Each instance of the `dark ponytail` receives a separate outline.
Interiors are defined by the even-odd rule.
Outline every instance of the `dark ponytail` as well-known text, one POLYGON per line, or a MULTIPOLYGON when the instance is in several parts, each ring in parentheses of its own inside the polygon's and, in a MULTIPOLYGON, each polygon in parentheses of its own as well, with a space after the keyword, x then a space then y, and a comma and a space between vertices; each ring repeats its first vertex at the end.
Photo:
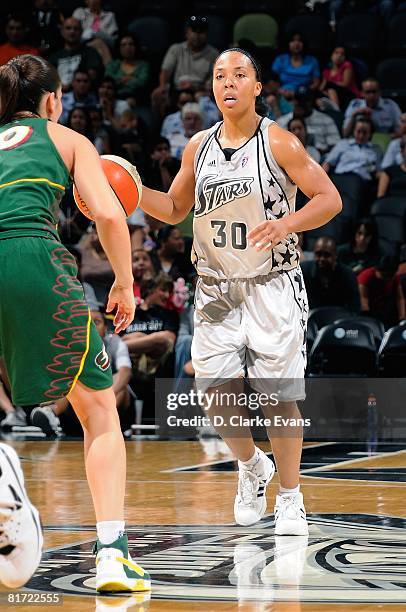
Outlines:
POLYGON ((30 55, 21 55, 8 61, 5 65, 0 66, 0 126, 9 123, 17 113, 25 112, 31 114, 38 115, 39 107, 42 96, 48 92, 56 93, 61 84, 59 76, 54 66, 41 57, 30 55))

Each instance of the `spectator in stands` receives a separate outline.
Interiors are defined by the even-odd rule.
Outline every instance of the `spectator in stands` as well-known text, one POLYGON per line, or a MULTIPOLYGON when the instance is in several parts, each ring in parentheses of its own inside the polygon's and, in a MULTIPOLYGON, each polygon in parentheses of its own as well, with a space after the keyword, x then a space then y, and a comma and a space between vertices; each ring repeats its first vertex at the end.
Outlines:
POLYGON ((374 221, 369 218, 364 218, 359 220, 352 239, 349 243, 343 244, 338 247, 338 261, 349 267, 357 274, 363 270, 376 264, 380 256, 376 226, 374 221))
POLYGON ((130 109, 123 112, 118 122, 120 130, 118 138, 119 154, 123 157, 127 159, 133 164, 138 167, 138 169, 142 174, 146 163, 146 159, 144 155, 144 148, 146 147, 147 133, 147 129, 144 123, 133 110, 130 109))
POLYGON ((378 198, 388 196, 406 197, 406 134, 400 140, 400 146, 399 146, 402 157, 401 163, 386 168, 379 174, 378 192, 377 194, 378 198))
POLYGON ((343 127, 343 136, 347 137, 352 134, 356 118, 360 115, 364 115, 370 118, 373 122, 376 131, 384 133, 390 133, 395 134, 399 128, 401 111, 397 103, 389 98, 382 98, 379 83, 375 78, 369 77, 362 82, 362 92, 363 98, 358 98, 351 101, 346 110, 343 127))
POLYGON ((309 154, 315 161, 320 162, 321 156, 318 150, 313 146, 308 144, 308 138, 306 125, 304 119, 297 117, 298 118, 292 117, 288 123, 287 128, 290 132, 294 134, 302 143, 306 150, 309 154))
POLYGON ((395 0, 376 0, 373 2, 362 0, 354 0, 350 3, 346 2, 344 4, 344 0, 329 0, 329 9, 330 23, 334 29, 337 18, 341 16, 342 10, 345 6, 349 4, 353 10, 363 10, 367 9, 371 12, 378 12, 384 19, 387 25, 395 9, 395 0))
POLYGON ((195 92, 195 101, 199 104, 202 115, 203 125, 203 129, 208 129, 221 119, 220 114, 214 100, 211 80, 206 82, 206 84, 197 88, 195 92))
POLYGON ((6 63, 11 59, 19 55, 28 54, 35 55, 39 55, 39 49, 27 43, 26 40, 28 29, 27 25, 22 16, 9 16, 6 22, 5 30, 6 42, 0 45, 0 66, 6 63))
POLYGON ((406 134, 406 113, 402 113, 400 119, 399 131, 397 135, 398 137, 393 139, 389 144, 386 150, 384 157, 382 161, 381 168, 383 170, 391 166, 403 163, 403 158, 402 153, 400 147, 401 141, 401 137, 406 134))
POLYGON ((130 107, 127 101, 117 99, 116 84, 114 79, 109 76, 105 76, 101 81, 98 89, 99 103, 101 107, 103 115, 103 123, 106 125, 111 126, 115 129, 119 129, 119 120, 124 111, 130 110, 130 107))
POLYGON ((131 365, 131 361, 127 345, 120 337, 112 333, 108 333, 105 317, 101 312, 92 310, 91 315, 92 319, 100 336, 102 339, 111 363, 113 376, 113 389, 116 399, 117 409, 128 409, 130 404, 130 396, 127 388, 132 374, 131 365))
POLYGON ((362 116, 356 119, 353 130, 353 137, 348 139, 343 139, 339 141, 326 157, 323 166, 326 172, 333 170, 337 174, 354 173, 361 177, 364 181, 371 181, 376 177, 382 157, 382 153, 381 148, 370 141, 373 133, 373 122, 366 116, 362 116))
POLYGON ((173 180, 180 168, 180 161, 171 155, 169 139, 160 137, 153 144, 149 162, 145 174, 145 184, 149 187, 161 191, 168 191, 173 181, 173 180))
POLYGON ((285 129, 292 117, 299 117, 304 119, 306 126, 309 139, 312 139, 312 143, 323 156, 338 143, 340 139, 340 135, 334 120, 327 114, 314 108, 315 100, 315 93, 305 88, 299 87, 295 95, 294 102, 294 111, 283 116, 278 120, 278 124, 285 129))
POLYGON ((149 253, 143 248, 136 248, 132 250, 132 258, 134 282, 134 294, 136 301, 136 305, 141 304, 141 281, 156 277, 156 273, 153 262, 149 253))
POLYGON ((185 242, 181 232, 176 226, 170 225, 165 225, 158 231, 158 247, 154 254, 156 261, 156 268, 170 275, 175 280, 181 276, 186 280, 194 273, 194 269, 190 261, 189 257, 185 255, 185 242))
MULTIPOLYGON (((194 371, 191 359, 191 349, 194 327, 194 310, 193 301, 191 299, 190 303, 186 305, 180 314, 180 321, 179 330, 175 347, 175 380, 177 381, 186 376, 194 376, 194 371)), ((192 278, 193 287, 195 288, 197 279, 197 273, 192 278)))
POLYGON ((82 260, 81 269, 81 279, 91 284, 95 291, 98 302, 104 305, 106 302, 109 290, 114 278, 114 274, 98 237, 96 227, 93 227, 85 238, 81 247, 82 260))
POLYGON ((171 151, 172 156, 179 160, 181 159, 185 146, 193 135, 202 130, 203 126, 203 122, 202 113, 199 104, 195 103, 188 103, 183 106, 181 113, 182 119, 182 130, 173 132, 169 134, 168 139, 170 143, 171 151))
POLYGON ((283 116, 293 111, 293 104, 287 100, 280 92, 280 79, 278 73, 272 70, 269 74, 263 87, 262 94, 269 108, 267 116, 272 120, 276 120, 283 116))
POLYGON ((272 65, 272 70, 276 72, 279 76, 281 85, 281 93, 288 99, 293 98, 294 94, 300 86, 307 87, 312 90, 318 88, 320 84, 320 70, 318 60, 314 57, 306 53, 304 40, 300 32, 292 34, 288 43, 288 52, 277 56, 272 65))
POLYGON ((95 94, 91 90, 91 82, 88 73, 83 70, 79 69, 74 72, 72 83, 72 90, 63 94, 62 99, 62 103, 63 111, 59 120, 60 123, 66 125, 69 114, 74 107, 83 107, 87 109, 96 105, 97 101, 95 94))
POLYGON ((351 62, 347 59, 344 47, 336 46, 331 55, 331 63, 329 67, 323 70, 322 76, 323 76, 320 86, 320 90, 332 100, 340 109, 344 111, 352 99, 359 97, 360 92, 357 87, 354 70, 351 62))
POLYGON ((85 136, 90 140, 92 138, 90 117, 86 108, 80 107, 74 107, 70 112, 68 116, 67 123, 67 127, 85 136))
POLYGON ((358 276, 359 289, 361 298, 361 307, 363 312, 381 320, 384 324, 386 328, 392 327, 405 318, 405 302, 403 293, 399 278, 396 274, 398 263, 397 258, 387 255, 383 255, 375 266, 368 268, 361 272, 358 276))
POLYGON ((336 243, 332 237, 321 237, 315 242, 314 249, 314 260, 301 263, 310 309, 325 306, 341 306, 357 314, 360 310, 360 299, 356 276, 350 268, 343 264, 337 261, 336 243))
POLYGON ((117 93, 118 97, 123 99, 136 98, 143 94, 143 89, 147 86, 149 78, 149 65, 146 61, 139 59, 140 45, 135 35, 131 33, 127 33, 119 38, 118 51, 119 59, 112 59, 108 64, 106 68, 106 75, 112 77, 116 83, 117 93))
POLYGON ((35 43, 35 46, 39 48, 41 56, 47 56, 61 45, 60 29, 63 23, 63 15, 57 4, 56 0, 34 0, 34 7, 32 13, 32 38, 35 43))
POLYGON ((195 102, 194 90, 190 89, 182 89, 176 92, 177 97, 177 101, 176 105, 178 110, 174 112, 167 115, 164 119, 162 124, 160 133, 162 137, 168 138, 172 133, 179 132, 183 132, 183 125, 181 113, 183 106, 187 103, 191 102, 195 102))
POLYGON ((157 248, 158 244, 158 238, 159 232, 165 225, 165 223, 151 216, 144 212, 145 219, 147 226, 146 231, 147 235, 144 243, 144 247, 148 252, 153 251, 157 248))
POLYGON ((80 21, 82 28, 82 42, 88 42, 95 38, 99 38, 105 41, 111 47, 113 46, 118 34, 118 27, 115 15, 112 11, 103 10, 101 0, 85 0, 86 7, 80 7, 75 9, 72 16, 80 21))
POLYGON ((64 22, 61 31, 63 42, 63 48, 50 55, 49 60, 57 69, 62 83, 63 91, 65 92, 71 89, 72 82, 75 71, 80 68, 88 73, 91 79, 92 83, 96 82, 103 72, 103 65, 102 60, 99 54, 96 50, 89 47, 81 42, 82 28, 80 22, 73 17, 68 17, 64 22))
POLYGON ((174 347, 179 326, 179 316, 176 312, 165 307, 173 286, 173 280, 166 274, 160 274, 156 278, 146 279, 141 282, 141 292, 142 304, 136 309, 133 322, 128 326, 122 336, 129 350, 132 361, 135 378, 148 379, 154 376, 159 366, 164 363, 174 347))
POLYGON ((204 84, 211 75, 214 62, 219 52, 213 47, 207 43, 208 31, 208 21, 206 17, 197 16, 193 16, 188 19, 186 30, 186 38, 185 42, 172 44, 166 54, 162 63, 159 81, 159 87, 153 92, 153 96, 160 96, 169 86, 172 81, 175 89, 180 89, 191 86, 196 88, 204 84))
POLYGON ((113 151, 114 135, 110 127, 103 123, 103 114, 102 110, 99 106, 95 106, 89 109, 89 113, 92 137, 92 141, 97 150, 100 155, 105 154, 111 154, 113 151))

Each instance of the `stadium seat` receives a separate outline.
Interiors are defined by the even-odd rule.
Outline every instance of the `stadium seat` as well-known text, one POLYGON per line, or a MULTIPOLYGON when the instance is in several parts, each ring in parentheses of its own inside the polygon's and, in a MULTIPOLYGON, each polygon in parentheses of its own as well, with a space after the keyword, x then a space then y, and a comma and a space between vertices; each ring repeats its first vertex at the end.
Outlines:
POLYGON ((232 0, 204 0, 202 1, 194 1, 188 5, 187 13, 190 15, 208 15, 212 14, 219 15, 235 15, 235 2, 232 0))
POLYGON ((381 89, 384 96, 395 98, 406 98, 406 85, 404 76, 406 72, 406 58, 391 58, 383 61, 378 64, 376 70, 376 76, 380 84, 381 89))
POLYGON ((399 325, 388 330, 385 334, 378 352, 378 373, 380 377, 406 377, 406 329, 405 325, 399 325))
POLYGON ((406 240, 405 224, 406 214, 406 198, 394 197, 384 197, 375 201, 371 208, 371 215, 375 220, 378 232, 378 239, 391 243, 395 250, 399 248, 406 240))
POLYGON ((373 334, 369 327, 354 320, 340 323, 334 323, 323 328, 319 332, 314 342, 310 355, 308 371, 310 375, 339 376, 374 376, 376 372, 376 348, 373 334))
POLYGON ((309 323, 315 323, 318 330, 327 325, 334 323, 336 320, 351 317, 351 314, 346 308, 338 306, 326 306, 317 308, 311 310, 309 314, 309 323))
POLYGON ((386 153, 385 152, 392 138, 391 134, 380 132, 374 132, 371 141, 374 145, 375 144, 380 147, 382 153, 386 153))
POLYGON ((370 57, 376 54, 381 45, 382 33, 381 21, 378 16, 371 14, 349 14, 342 17, 337 24, 337 33, 336 44, 344 47, 349 54, 355 53, 364 57, 370 57))
POLYGON ((220 15, 208 15, 208 22, 209 26, 208 35, 208 43, 220 51, 230 46, 232 37, 232 32, 231 21, 220 15))
POLYGON ((323 54, 327 52, 330 34, 330 30, 327 22, 321 15, 313 14, 304 14, 290 18, 286 24, 285 31, 288 36, 298 32, 301 34, 306 41, 308 50, 317 55, 323 54))
POLYGON ((314 245, 318 238, 327 236, 333 238, 337 244, 348 241, 350 238, 346 229, 348 225, 345 218, 339 215, 321 227, 315 229, 309 230, 305 232, 306 246, 307 250, 313 250, 314 245))
POLYGON ((400 13, 393 16, 388 27, 386 48, 389 55, 402 55, 406 54, 406 38, 405 34, 406 30, 406 13, 400 13))
POLYGON ((306 340, 307 355, 308 354, 309 354, 314 342, 318 332, 318 328, 315 320, 313 320, 309 319, 307 327, 306 340))
POLYGON ((275 48, 277 45, 278 25, 275 19, 269 15, 264 13, 253 13, 251 14, 243 15, 234 23, 233 34, 234 43, 236 43, 240 40, 245 39, 251 41, 258 47, 262 47, 275 48))
POLYGON ((150 17, 141 17, 134 20, 129 24, 128 29, 136 35, 140 43, 142 49, 148 56, 157 58, 163 56, 167 50, 170 44, 170 29, 164 18, 152 16, 150 17))
POLYGON ((355 321, 363 324, 370 328, 374 336, 376 346, 378 349, 381 344, 385 331, 383 323, 379 320, 375 318, 366 316, 356 316, 352 318, 344 318, 336 320, 335 323, 339 324, 344 323, 351 322, 355 321))
POLYGON ((332 173, 330 177, 342 197, 343 205, 343 209, 340 215, 343 218, 351 220, 356 220, 359 216, 359 211, 363 196, 364 186, 361 177, 354 173, 350 173, 338 174, 332 173))

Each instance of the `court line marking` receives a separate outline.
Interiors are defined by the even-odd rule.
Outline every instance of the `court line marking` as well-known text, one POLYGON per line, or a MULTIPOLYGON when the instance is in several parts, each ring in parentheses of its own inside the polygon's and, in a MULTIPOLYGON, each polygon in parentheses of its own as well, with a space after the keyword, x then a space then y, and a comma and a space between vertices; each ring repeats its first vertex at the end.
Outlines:
POLYGON ((398 451, 386 452, 382 452, 377 455, 373 455, 369 457, 361 457, 356 459, 352 459, 344 460, 340 462, 330 464, 320 467, 306 468, 300 471, 301 474, 305 474, 310 473, 316 471, 329 471, 333 468, 338 467, 342 467, 343 465, 354 464, 358 464, 362 462, 368 463, 367 462, 378 458, 394 456, 406 453, 406 449, 398 451))
MULTIPOLYGON (((236 461, 236 459, 232 456, 229 457, 231 458, 214 461, 207 462, 191 465, 184 466, 165 470, 161 470, 161 473, 173 473, 181 471, 185 471, 201 467, 205 467, 217 465, 229 462, 230 461, 236 461)), ((337 444, 337 442, 317 442, 319 443, 310 444, 303 447, 303 450, 310 448, 314 448, 333 445, 337 444)))

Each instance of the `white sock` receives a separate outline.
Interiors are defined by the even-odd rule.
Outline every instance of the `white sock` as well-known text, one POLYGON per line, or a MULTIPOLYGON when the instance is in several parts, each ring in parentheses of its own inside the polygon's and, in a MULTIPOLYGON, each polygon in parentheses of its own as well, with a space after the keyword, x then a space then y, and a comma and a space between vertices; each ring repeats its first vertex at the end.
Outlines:
POLYGON ((286 497, 293 496, 299 493, 300 491, 300 484, 295 487, 296 488, 290 489, 284 488, 280 486, 279 491, 279 495, 283 497, 286 497))
POLYGON ((96 523, 97 536, 100 542, 105 545, 110 544, 119 538, 125 530, 125 521, 102 521, 96 523))
POLYGON ((242 461, 238 462, 246 468, 253 472, 257 475, 261 475, 264 471, 264 467, 262 457, 262 455, 257 447, 255 447, 255 451, 253 455, 249 460, 244 462, 242 461))

